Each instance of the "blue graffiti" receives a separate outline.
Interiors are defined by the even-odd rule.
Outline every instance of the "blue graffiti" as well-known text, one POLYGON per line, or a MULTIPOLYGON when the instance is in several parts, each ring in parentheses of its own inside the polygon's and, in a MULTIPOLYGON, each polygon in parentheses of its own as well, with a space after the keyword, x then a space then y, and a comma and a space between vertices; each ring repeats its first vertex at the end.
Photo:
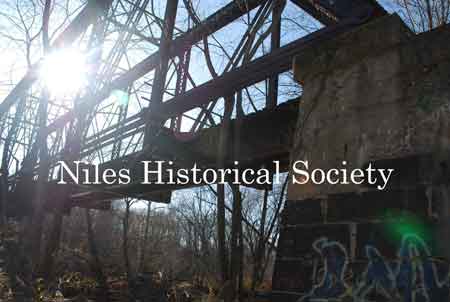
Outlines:
POLYGON ((302 301, 307 301, 309 297, 320 298, 328 298, 339 297, 345 294, 345 293, 349 287, 344 280, 344 275, 347 269, 348 259, 347 251, 343 245, 336 241, 330 241, 324 237, 315 241, 313 245, 314 250, 321 256, 324 268, 322 280, 313 289, 310 294, 304 297, 302 301))
POLYGON ((314 301, 320 301, 320 299, 335 299, 350 297, 354 301, 391 301, 414 302, 437 302, 450 301, 449 269, 447 264, 437 262, 432 256, 430 249, 424 240, 415 234, 406 234, 401 240, 396 259, 386 259, 375 246, 369 245, 365 246, 365 255, 367 262, 365 269, 360 276, 354 276, 350 286, 346 280, 346 274, 351 275, 350 260, 345 246, 339 242, 322 237, 315 241, 311 247, 320 255, 322 271, 320 279, 310 292, 299 300, 303 302, 314 301))
POLYGON ((367 268, 363 278, 359 282, 358 286, 355 291, 354 296, 363 299, 371 294, 371 292, 375 291, 379 293, 384 297, 388 299, 392 299, 395 286, 395 275, 389 265, 379 251, 374 246, 366 246, 365 253, 368 260, 367 268))
POLYGON ((445 270, 445 274, 438 275, 438 264, 433 260, 431 252, 424 240, 415 234, 404 235, 398 254, 399 262, 396 277, 396 284, 399 291, 403 293, 404 301, 410 302, 419 302, 424 301, 437 302, 449 300, 449 290, 448 267, 445 270))

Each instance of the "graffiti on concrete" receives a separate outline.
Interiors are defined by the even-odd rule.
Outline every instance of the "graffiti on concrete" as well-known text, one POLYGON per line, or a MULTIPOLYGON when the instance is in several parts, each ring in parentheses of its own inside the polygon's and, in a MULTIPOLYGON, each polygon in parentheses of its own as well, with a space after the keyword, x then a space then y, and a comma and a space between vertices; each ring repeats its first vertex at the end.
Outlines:
POLYGON ((450 300, 449 271, 448 264, 433 258, 430 249, 424 240, 415 234, 406 234, 401 240, 396 259, 388 259, 373 245, 365 245, 365 269, 359 275, 354 273, 350 267, 348 253, 344 245, 339 242, 322 237, 316 240, 311 247, 320 255, 321 267, 314 270, 314 276, 318 276, 316 283, 308 294, 299 300, 303 302, 322 301, 328 299, 338 299, 351 298, 351 301, 391 301, 414 302, 441 302, 450 300))
POLYGON ((346 248, 340 243, 336 241, 330 241, 324 237, 315 241, 313 245, 314 250, 319 254, 323 262, 323 276, 319 284, 314 287, 311 293, 311 296, 316 297, 321 297, 325 298, 330 297, 338 297, 344 294, 349 287, 346 283, 344 274, 346 273, 348 264, 348 257, 346 248))

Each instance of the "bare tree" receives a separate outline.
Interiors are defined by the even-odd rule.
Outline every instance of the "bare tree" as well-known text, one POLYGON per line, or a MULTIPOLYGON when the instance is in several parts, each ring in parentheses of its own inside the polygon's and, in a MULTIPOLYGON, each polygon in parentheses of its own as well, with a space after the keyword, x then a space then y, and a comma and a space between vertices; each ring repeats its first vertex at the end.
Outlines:
POLYGON ((94 234, 93 224, 91 215, 91 211, 89 209, 85 209, 85 215, 87 226, 87 233, 89 249, 91 256, 91 265, 94 272, 97 280, 102 290, 103 298, 104 301, 107 301, 107 284, 102 262, 100 258, 94 234))
MULTIPOLYGON (((0 37, 4 41, 8 41, 12 43, 17 50, 24 53, 27 66, 29 67, 34 63, 33 60, 37 60, 49 47, 52 40, 68 23, 78 9, 79 5, 74 5, 77 1, 70 3, 70 0, 6 0, 2 5, 0 15, 3 19, 0 28, 0 37)), ((80 5, 82 1, 78 1, 80 5)))
POLYGON ((133 277, 133 274, 130 263, 129 248, 129 242, 130 216, 131 208, 135 200, 130 198, 127 198, 124 200, 125 204, 125 211, 122 222, 123 226, 123 239, 122 244, 124 264, 125 266, 125 270, 129 285, 133 277))
POLYGON ((414 32, 418 33, 430 30, 436 27, 444 25, 450 21, 450 0, 394 0, 394 2, 397 7, 395 8, 414 32))
POLYGON ((145 226, 141 249, 141 254, 139 262, 139 271, 141 272, 144 270, 148 243, 149 229, 150 225, 151 205, 151 201, 147 201, 147 210, 145 218, 145 226))

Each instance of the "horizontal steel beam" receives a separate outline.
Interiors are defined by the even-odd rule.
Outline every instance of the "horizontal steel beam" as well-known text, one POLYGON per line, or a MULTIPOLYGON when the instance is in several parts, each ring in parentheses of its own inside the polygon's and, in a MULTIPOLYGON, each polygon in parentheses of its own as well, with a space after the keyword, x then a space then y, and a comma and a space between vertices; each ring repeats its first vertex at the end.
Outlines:
POLYGON ((301 8, 324 25, 331 25, 350 17, 356 17, 359 13, 363 12, 368 8, 372 8, 374 17, 375 17, 387 14, 383 7, 378 4, 376 0, 336 0, 332 1, 328 0, 290 0, 295 4, 301 8))

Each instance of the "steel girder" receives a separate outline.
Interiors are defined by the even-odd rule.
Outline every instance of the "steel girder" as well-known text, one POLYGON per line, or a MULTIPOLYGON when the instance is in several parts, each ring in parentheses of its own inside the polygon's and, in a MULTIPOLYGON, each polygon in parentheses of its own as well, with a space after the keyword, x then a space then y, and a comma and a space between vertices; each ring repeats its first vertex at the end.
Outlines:
POLYGON ((304 10, 324 25, 331 25, 350 17, 356 16, 368 7, 372 8, 374 17, 386 14, 386 11, 374 0, 290 0, 295 4, 304 10))

